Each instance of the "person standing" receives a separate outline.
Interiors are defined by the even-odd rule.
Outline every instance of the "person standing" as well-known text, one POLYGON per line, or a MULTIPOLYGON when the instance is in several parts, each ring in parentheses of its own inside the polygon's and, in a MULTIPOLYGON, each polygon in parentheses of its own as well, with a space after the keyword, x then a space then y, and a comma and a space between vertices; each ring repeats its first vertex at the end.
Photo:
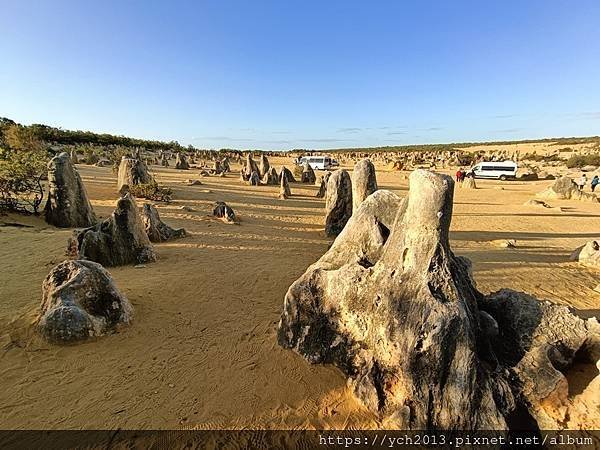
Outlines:
POLYGON ((583 192, 584 188, 587 183, 587 177, 585 173, 583 173, 579 179, 578 186, 579 184, 579 190, 583 192))
POLYGON ((463 178, 463 171, 462 166, 461 169, 460 167, 456 173, 456 182, 462 182, 463 178))
POLYGON ((594 176, 591 181, 591 191, 594 192, 597 185, 600 184, 600 177, 599 179, 598 175, 594 175, 594 176))

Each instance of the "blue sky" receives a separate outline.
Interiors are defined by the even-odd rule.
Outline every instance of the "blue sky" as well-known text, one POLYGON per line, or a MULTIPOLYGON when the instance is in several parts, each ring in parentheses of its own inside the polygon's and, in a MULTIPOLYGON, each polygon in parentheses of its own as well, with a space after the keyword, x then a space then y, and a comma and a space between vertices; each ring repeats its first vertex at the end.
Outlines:
POLYGON ((549 0, 461 1, 366 1, 259 0, 167 2, 147 1, 52 1, 0 0, 3 21, 0 37, 0 114, 22 123, 34 123, 165 140, 173 140, 203 148, 252 148, 275 149, 351 147, 592 135, 600 134, 600 1, 557 1, 549 0))

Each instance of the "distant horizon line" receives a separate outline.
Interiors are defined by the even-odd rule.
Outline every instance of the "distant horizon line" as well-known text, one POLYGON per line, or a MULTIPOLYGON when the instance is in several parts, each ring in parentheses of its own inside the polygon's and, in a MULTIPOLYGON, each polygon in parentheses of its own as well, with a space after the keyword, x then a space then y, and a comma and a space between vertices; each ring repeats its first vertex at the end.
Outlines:
POLYGON ((142 138, 124 134, 118 134, 110 132, 76 129, 64 128, 60 126, 48 125, 44 123, 33 122, 27 125, 16 121, 5 116, 0 116, 0 120, 5 119, 9 120, 19 125, 30 126, 38 125, 56 129, 67 132, 74 132, 89 133, 99 135, 108 135, 121 138, 133 139, 143 141, 153 141, 165 144, 176 143, 182 147, 192 147, 197 150, 228 150, 243 151, 280 152, 307 151, 314 152, 341 151, 352 151, 384 149, 420 147, 449 146, 459 146, 463 147, 467 146, 486 145, 512 145, 532 143, 557 142, 574 140, 584 142, 575 142, 571 144, 579 144, 589 142, 600 141, 600 135, 568 136, 560 136, 529 138, 513 140, 492 140, 470 141, 440 142, 381 145, 374 145, 350 147, 334 147, 318 149, 310 148, 299 148, 301 147, 273 150, 263 149, 259 147, 251 148, 239 148, 224 146, 218 147, 204 148, 189 144, 183 144, 176 140, 169 141, 157 138, 142 138))

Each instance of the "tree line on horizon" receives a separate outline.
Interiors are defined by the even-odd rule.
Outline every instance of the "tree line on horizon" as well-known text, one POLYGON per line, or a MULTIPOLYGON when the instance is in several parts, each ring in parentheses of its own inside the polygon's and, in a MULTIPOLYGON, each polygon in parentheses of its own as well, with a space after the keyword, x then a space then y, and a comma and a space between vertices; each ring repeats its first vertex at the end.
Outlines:
MULTIPOLYGON (((34 138, 51 145, 85 145, 108 146, 141 147, 149 150, 186 151, 204 150, 190 145, 186 147, 182 146, 178 141, 166 141, 142 139, 106 133, 97 133, 89 131, 73 130, 68 130, 41 124, 22 125, 8 118, 0 117, 0 136, 8 126, 16 126, 25 128, 34 138)), ((505 141, 469 142, 465 142, 438 144, 417 144, 371 147, 359 147, 335 148, 319 150, 301 149, 294 149, 287 152, 329 152, 333 153, 354 152, 395 152, 418 151, 446 151, 478 145, 507 145, 533 143, 546 143, 553 142, 564 145, 569 145, 585 143, 600 143, 600 136, 592 136, 588 137, 566 137, 505 141)), ((223 148, 219 151, 240 151, 238 149, 223 148)), ((251 149, 255 151, 263 151, 259 149, 251 149)))

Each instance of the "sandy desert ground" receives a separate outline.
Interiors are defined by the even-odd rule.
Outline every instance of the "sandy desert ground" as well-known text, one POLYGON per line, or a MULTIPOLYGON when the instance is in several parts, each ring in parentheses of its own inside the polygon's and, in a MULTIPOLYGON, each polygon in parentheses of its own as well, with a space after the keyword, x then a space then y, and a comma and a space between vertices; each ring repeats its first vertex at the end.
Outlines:
MULTIPOLYGON (((190 237, 156 245, 159 261, 140 268, 129 266, 109 270, 136 310, 133 325, 99 340, 74 346, 52 346, 33 336, 30 325, 40 303, 42 281, 52 267, 64 259, 66 242, 72 231, 50 227, 40 218, 16 216, 0 217, 0 222, 18 222, 29 227, 0 226, 0 413, 4 429, 124 428, 129 429, 196 428, 378 428, 377 419, 361 407, 346 388, 345 379, 334 367, 309 365, 301 356, 277 346, 275 332, 287 287, 327 250, 330 240, 323 235, 324 200, 315 198, 316 186, 292 184, 293 199, 279 200, 277 186, 250 187, 240 183, 236 169, 226 177, 202 177, 202 186, 185 186, 186 179, 199 179, 198 170, 182 171, 151 167, 160 183, 174 188, 174 203, 158 205, 162 219, 173 227, 186 227, 190 237), (226 201, 241 218, 241 225, 229 225, 209 217, 216 200, 226 201), (185 204, 194 211, 180 210, 185 204)), ((551 201, 552 210, 523 205, 552 181, 500 182, 478 180, 478 190, 456 189, 451 238, 454 252, 472 259, 478 288, 487 293, 504 287, 525 291, 539 298, 573 306, 583 317, 598 315, 600 273, 568 260, 572 250, 599 235, 600 205, 574 201, 551 201), (516 248, 501 248, 494 240, 516 239, 516 248)), ((116 198, 116 176, 111 169, 78 165, 95 209, 102 218, 111 214, 116 198)), ((407 172, 389 172, 378 166, 378 186, 405 195, 408 188, 407 172)), ((270 161, 278 170, 283 163, 291 167, 291 159, 275 158, 270 161)), ((584 379, 590 375, 582 372, 574 377, 584 379)))

